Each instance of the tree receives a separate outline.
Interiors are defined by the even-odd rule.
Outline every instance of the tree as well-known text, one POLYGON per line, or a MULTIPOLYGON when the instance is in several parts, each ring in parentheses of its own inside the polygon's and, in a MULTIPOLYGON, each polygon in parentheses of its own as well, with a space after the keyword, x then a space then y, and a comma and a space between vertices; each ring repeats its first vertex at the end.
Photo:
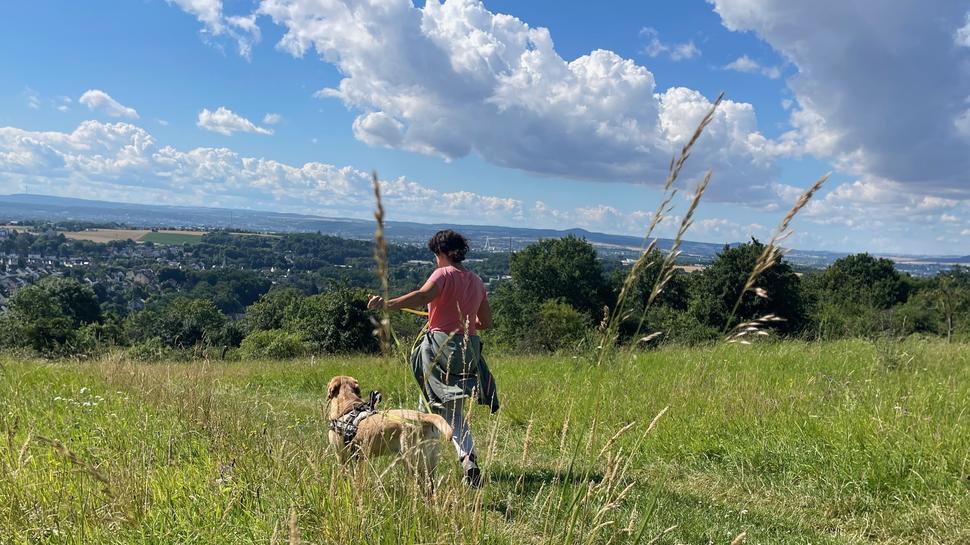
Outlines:
POLYGON ((3 344, 7 346, 29 348, 43 355, 54 356, 64 352, 72 337, 74 326, 72 319, 64 312, 54 295, 39 285, 29 285, 20 289, 9 299, 7 311, 0 322, 0 327, 3 331, 3 344))
POLYGON ((733 248, 726 246, 711 265, 697 275, 691 287, 691 300, 690 311, 701 324, 710 328, 721 329, 768 314, 774 314, 785 319, 778 329, 791 333, 799 331, 806 322, 806 310, 798 277, 787 262, 781 261, 761 274, 755 285, 764 290, 768 297, 761 297, 749 292, 744 294, 733 317, 731 312, 742 293, 745 283, 766 246, 753 238, 752 241, 733 248))
POLYGON ((131 316, 126 324, 130 339, 141 343, 157 337, 166 346, 177 348, 191 347, 202 344, 221 344, 223 329, 226 323, 226 318, 210 300, 178 296, 157 302, 149 308, 131 316))
POLYGON ((906 300, 909 290, 906 284, 890 259, 876 258, 866 253, 862 253, 844 257, 837 260, 815 279, 814 288, 823 301, 841 305, 850 304, 861 305, 878 309, 888 309, 906 300))
MULTIPOLYGON (((690 282, 686 272, 675 270, 664 288, 652 303, 652 309, 665 308, 663 313, 649 312, 647 305, 651 293, 660 277, 663 256, 660 251, 655 250, 645 258, 647 265, 641 267, 626 297, 625 316, 619 326, 619 333, 622 339, 629 339, 638 329, 642 332, 651 332, 661 330, 660 322, 668 323, 673 313, 686 312, 689 304, 689 288, 690 282), (655 316, 664 316, 663 320, 657 320, 655 316), (639 326, 643 320, 643 328, 639 326)), ((617 299, 630 270, 621 269, 616 271, 613 277, 613 300, 617 299)))
POLYGON ((96 324, 102 320, 101 308, 93 290, 72 278, 46 277, 37 283, 20 289, 10 299, 1 324, 3 332, 0 342, 5 346, 29 348, 43 355, 54 356, 68 354, 78 348, 78 329, 90 324, 96 324))
POLYGON ((374 352, 377 348, 377 341, 373 334, 373 326, 370 313, 366 308, 366 293, 361 290, 342 288, 327 293, 304 298, 297 303, 287 308, 286 316, 284 320, 284 329, 297 334, 308 343, 313 350, 328 353, 339 353, 355 351, 374 352))
POLYGON ((100 322, 102 318, 102 312, 97 295, 92 288, 81 283, 76 279, 50 276, 40 280, 36 285, 51 295, 64 313, 72 322, 75 327, 91 323, 100 322))
POLYGON ((601 315, 603 306, 608 296, 608 288, 595 250, 591 244, 580 238, 571 235, 560 239, 546 239, 532 244, 512 257, 510 268, 517 296, 537 307, 544 301, 551 299, 561 300, 580 312, 586 313, 590 317, 601 315))
POLYGON ((275 289, 265 294, 257 301, 247 308, 245 320, 246 326, 249 331, 270 330, 282 328, 287 313, 291 307, 299 302, 303 295, 300 291, 294 288, 284 288, 282 289, 275 289))

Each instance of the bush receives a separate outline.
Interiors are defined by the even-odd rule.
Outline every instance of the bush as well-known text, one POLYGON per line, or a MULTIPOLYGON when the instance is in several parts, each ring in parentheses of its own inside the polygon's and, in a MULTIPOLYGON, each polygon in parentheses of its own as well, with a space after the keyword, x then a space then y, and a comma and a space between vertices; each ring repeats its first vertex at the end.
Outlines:
POLYGON ((371 314, 366 308, 366 293, 361 290, 341 288, 324 294, 307 297, 290 307, 284 322, 284 329, 297 334, 308 343, 312 351, 328 353, 342 353, 356 351, 373 352, 377 350, 378 345, 373 333, 374 326, 371 321, 371 314))
POLYGON ((158 338, 166 346, 176 348, 194 347, 198 345, 221 345, 225 331, 226 319, 212 301, 181 296, 161 301, 147 309, 131 316, 126 324, 129 337, 137 343, 158 338))
POLYGON ((254 331, 243 339, 239 350, 241 357, 249 359, 285 359, 298 357, 307 353, 307 346, 299 334, 277 329, 272 330, 254 331))
POLYGON ((589 329, 590 318, 563 301, 551 299, 543 302, 537 310, 535 326, 528 330, 527 340, 529 347, 552 351, 570 347, 575 347, 584 340, 589 329))
POLYGON ((655 342, 693 345, 715 340, 720 337, 720 330, 700 323, 694 316, 685 311, 681 311, 665 306, 658 306, 649 308, 640 337, 644 337, 655 332, 660 332, 661 336, 655 342))
POLYGON ((126 350, 126 356, 136 361, 153 362, 168 359, 172 356, 173 350, 168 346, 158 337, 154 337, 133 345, 126 350))

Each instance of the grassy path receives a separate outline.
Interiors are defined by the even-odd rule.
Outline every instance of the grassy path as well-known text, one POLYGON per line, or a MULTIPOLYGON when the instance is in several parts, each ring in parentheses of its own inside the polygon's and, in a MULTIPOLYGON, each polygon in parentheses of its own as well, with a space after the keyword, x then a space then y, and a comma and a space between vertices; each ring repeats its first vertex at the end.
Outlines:
POLYGON ((326 381, 338 372, 357 376, 364 389, 381 388, 387 406, 415 406, 417 395, 401 362, 358 357, 289 362, 138 364, 117 360, 92 363, 49 363, 0 360, 0 543, 21 543, 595 543, 687 543, 727 543, 744 530, 749 544, 968 543, 970 534, 970 347, 929 342, 875 344, 857 341, 825 344, 781 343, 752 347, 674 348, 627 357, 595 369, 586 357, 491 357, 504 405, 494 417, 478 407, 471 417, 490 483, 478 493, 461 487, 456 464, 445 463, 436 497, 429 501, 388 460, 344 470, 327 451, 322 405, 326 381))

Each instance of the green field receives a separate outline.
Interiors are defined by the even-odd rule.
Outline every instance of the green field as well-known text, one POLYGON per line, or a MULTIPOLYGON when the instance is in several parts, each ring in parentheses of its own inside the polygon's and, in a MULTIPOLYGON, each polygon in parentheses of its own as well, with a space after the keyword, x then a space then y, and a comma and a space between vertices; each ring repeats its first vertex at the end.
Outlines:
POLYGON ((363 389, 381 388, 387 406, 415 406, 416 393, 402 360, 355 357, 287 362, 134 364, 119 357, 98 362, 54 363, 0 359, 0 543, 425 543, 592 543, 727 544, 744 531, 750 544, 970 543, 970 346, 916 340, 903 343, 853 341, 824 344, 790 343, 663 350, 619 358, 597 368, 585 356, 491 357, 504 406, 496 416, 477 409, 471 417, 489 483, 478 492, 462 488, 456 463, 446 463, 435 496, 428 498, 388 460, 341 469, 326 447, 326 423, 322 411, 326 383, 334 373, 358 376, 363 389))
POLYGON ((167 244, 171 245, 186 244, 194 244, 200 242, 204 232, 193 233, 175 232, 153 231, 145 234, 139 238, 138 242, 150 242, 158 244, 167 244))

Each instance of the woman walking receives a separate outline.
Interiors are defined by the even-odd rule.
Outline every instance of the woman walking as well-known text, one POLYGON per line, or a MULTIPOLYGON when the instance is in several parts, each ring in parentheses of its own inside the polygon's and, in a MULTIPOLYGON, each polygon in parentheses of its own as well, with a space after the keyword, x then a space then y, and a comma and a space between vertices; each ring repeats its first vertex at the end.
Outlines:
POLYGON ((468 249, 467 239, 453 230, 441 230, 430 239, 428 246, 436 259, 436 269, 420 289, 386 301, 381 296, 371 296, 368 303, 370 309, 419 309, 427 305, 429 312, 427 331, 411 354, 412 369, 426 401, 434 412, 443 416, 453 428, 453 441, 467 482, 473 486, 481 485, 481 472, 478 465, 472 435, 465 417, 466 400, 475 394, 479 403, 489 406, 494 413, 499 408, 495 384, 482 356, 482 345, 478 332, 492 326, 491 312, 482 280, 462 264, 468 249))

